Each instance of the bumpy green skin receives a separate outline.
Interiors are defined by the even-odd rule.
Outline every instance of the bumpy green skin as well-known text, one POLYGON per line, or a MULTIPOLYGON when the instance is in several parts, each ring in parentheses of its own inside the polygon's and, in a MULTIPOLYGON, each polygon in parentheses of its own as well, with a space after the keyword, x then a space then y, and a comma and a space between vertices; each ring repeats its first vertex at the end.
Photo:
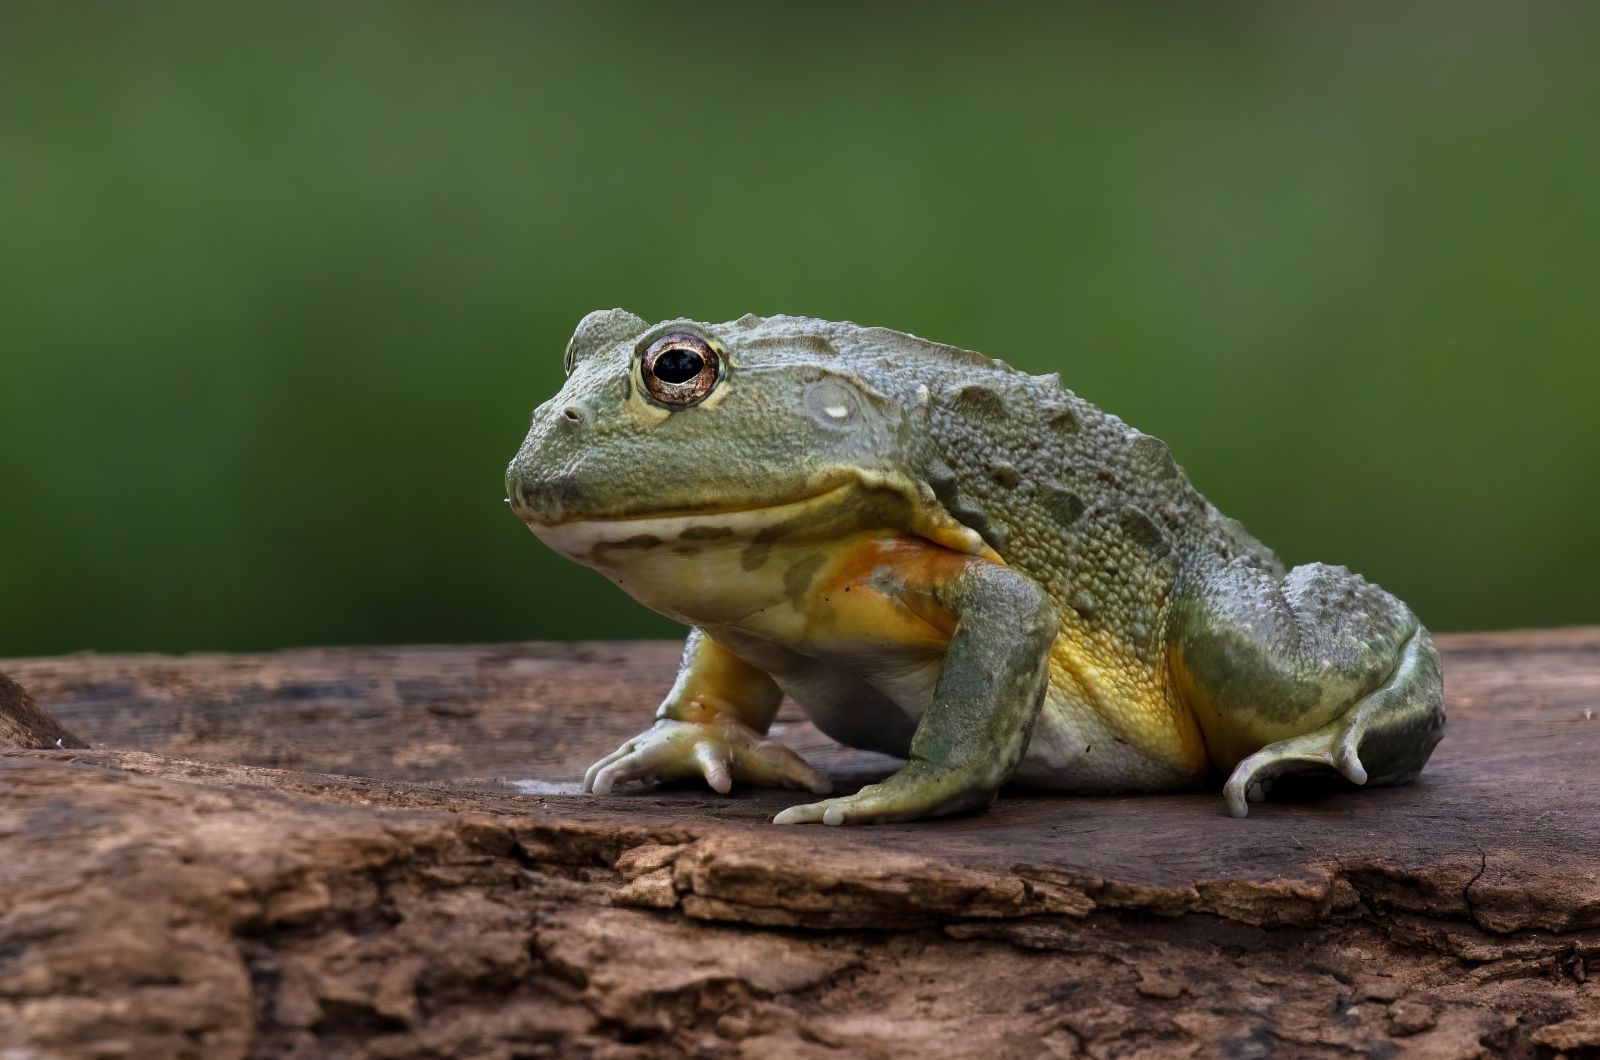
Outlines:
POLYGON ((928 419, 935 454, 925 472, 938 498, 957 519, 979 531, 1009 564, 1028 573, 1092 628, 1109 631, 1128 644, 1142 661, 1154 660, 1166 636, 1162 615, 1183 570, 1234 562, 1274 574, 1283 573, 1277 558, 1234 521, 1218 513, 1192 486, 1162 441, 1134 430, 1060 386, 1056 375, 1035 377, 993 367, 970 381, 953 380, 941 388, 928 419))
MULTIPOLYGON (((1079 732, 1070 718, 1088 708, 1051 684, 1051 646, 1126 657, 1165 692, 1160 708, 1194 715, 1214 765, 1234 769, 1224 794, 1236 816, 1281 772, 1333 768, 1357 783, 1396 783, 1416 776, 1443 732, 1442 677, 1430 637, 1404 603, 1342 568, 1309 563, 1286 573, 1276 556, 1198 494, 1162 442, 1079 399, 1053 376, 1031 377, 988 357, 882 329, 796 317, 746 318, 718 326, 676 320, 653 326, 619 309, 586 317, 568 347, 568 384, 536 412, 528 437, 508 471, 508 494, 531 528, 686 512, 759 510, 849 483, 862 484, 863 522, 904 530, 933 515, 970 529, 1005 562, 968 570, 940 590, 939 602, 961 619, 908 749, 908 769, 860 794, 786 811, 779 821, 874 821, 937 815, 984 804, 1023 760, 1042 705, 1058 719, 1056 744, 1079 732), (726 350, 725 393, 682 413, 640 412, 636 352, 654 336, 687 330, 714 340, 726 350)), ((707 623, 654 598, 650 605, 708 629, 719 644, 776 675, 789 657, 848 671, 838 655, 810 657, 806 643, 783 643, 781 658, 733 622, 707 623)), ((1091 790, 1171 787, 1197 780, 1130 760, 1081 786, 1091 790)), ((622 780, 670 776, 670 770, 626 766, 650 757, 631 742, 609 760, 622 780)), ((645 535, 603 545, 613 563, 621 550, 662 547, 645 535)), ((797 607, 811 577, 798 563, 789 573, 797 607)), ((762 566, 759 539, 744 552, 747 570, 762 566)), ((791 772, 788 781, 813 787, 812 778, 791 772)), ((1088 688, 1106 703, 1117 693, 1088 688)))

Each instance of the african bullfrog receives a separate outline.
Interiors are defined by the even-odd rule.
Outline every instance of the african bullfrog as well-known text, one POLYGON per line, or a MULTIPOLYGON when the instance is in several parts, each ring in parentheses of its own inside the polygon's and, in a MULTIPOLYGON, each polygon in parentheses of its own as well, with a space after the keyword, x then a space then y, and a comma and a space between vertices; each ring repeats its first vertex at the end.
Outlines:
POLYGON ((830 792, 828 779, 766 734, 785 694, 836 741, 906 758, 900 771, 857 792, 786 808, 775 822, 871 823, 917 819, 984 807, 1005 782, 1072 792, 1164 791, 1196 786, 1220 770, 1228 811, 1242 817, 1277 775, 1331 770, 1357 784, 1396 784, 1417 776, 1443 732, 1441 663, 1430 636, 1405 603, 1342 567, 1311 563, 1286 570, 1274 553, 1201 497, 1163 443, 1076 396, 1053 375, 1033 377, 990 357, 885 329, 792 316, 748 316, 717 326, 681 320, 655 324, 613 309, 585 316, 565 350, 566 385, 539 408, 506 477, 510 504, 535 535, 560 554, 599 571, 646 606, 690 627, 681 665, 653 726, 592 766, 584 789, 605 795, 626 784, 701 777, 719 793, 736 783, 830 792))

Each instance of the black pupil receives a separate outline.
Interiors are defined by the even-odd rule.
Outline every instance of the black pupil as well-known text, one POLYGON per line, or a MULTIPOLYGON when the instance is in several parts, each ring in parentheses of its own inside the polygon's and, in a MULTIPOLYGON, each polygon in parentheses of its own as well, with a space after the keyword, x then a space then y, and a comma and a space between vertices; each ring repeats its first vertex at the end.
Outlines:
POLYGON ((697 351, 680 347, 667 350, 658 356, 652 366, 653 374, 662 381, 671 384, 681 384, 690 381, 700 373, 704 365, 704 360, 697 351))

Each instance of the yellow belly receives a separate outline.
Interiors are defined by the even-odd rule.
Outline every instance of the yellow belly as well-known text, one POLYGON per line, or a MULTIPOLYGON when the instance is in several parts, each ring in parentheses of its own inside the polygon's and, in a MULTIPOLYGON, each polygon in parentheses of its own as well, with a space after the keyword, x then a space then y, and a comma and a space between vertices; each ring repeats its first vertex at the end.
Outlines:
POLYGON ((1208 758, 1203 737, 1191 713, 1173 694, 1165 670, 1142 663, 1129 648, 1110 635, 1085 629, 1070 609, 1050 652, 1050 682, 1045 704, 1017 778, 1021 783, 1071 791, 1159 790, 1190 786, 1207 776, 1208 758))

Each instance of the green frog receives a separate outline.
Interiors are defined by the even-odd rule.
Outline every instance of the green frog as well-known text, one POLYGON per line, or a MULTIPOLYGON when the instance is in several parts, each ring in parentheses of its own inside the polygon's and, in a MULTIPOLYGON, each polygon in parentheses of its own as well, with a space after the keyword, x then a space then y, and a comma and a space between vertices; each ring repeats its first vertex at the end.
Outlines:
POLYGON ((1031 376, 987 356, 890 330, 795 316, 747 317, 715 326, 679 319, 653 325, 619 308, 585 316, 565 350, 566 385, 539 408, 506 477, 513 511, 552 550, 600 572, 646 606, 690 627, 680 668, 652 727, 592 765, 583 787, 602 796, 625 785, 700 778, 720 793, 738 783, 830 794, 830 780, 766 734, 786 694, 832 739, 906 760, 883 782, 784 809, 776 823, 854 824, 924 819, 988 806, 1004 783, 1077 793, 1176 791, 1225 774, 1225 807, 1239 817, 1284 773, 1327 770, 1360 785, 1398 784, 1417 777, 1444 731, 1441 663, 1429 633, 1401 600, 1344 568, 1310 562, 1287 571, 1275 554, 1196 491, 1166 445, 1078 397, 1053 375, 1031 376))

